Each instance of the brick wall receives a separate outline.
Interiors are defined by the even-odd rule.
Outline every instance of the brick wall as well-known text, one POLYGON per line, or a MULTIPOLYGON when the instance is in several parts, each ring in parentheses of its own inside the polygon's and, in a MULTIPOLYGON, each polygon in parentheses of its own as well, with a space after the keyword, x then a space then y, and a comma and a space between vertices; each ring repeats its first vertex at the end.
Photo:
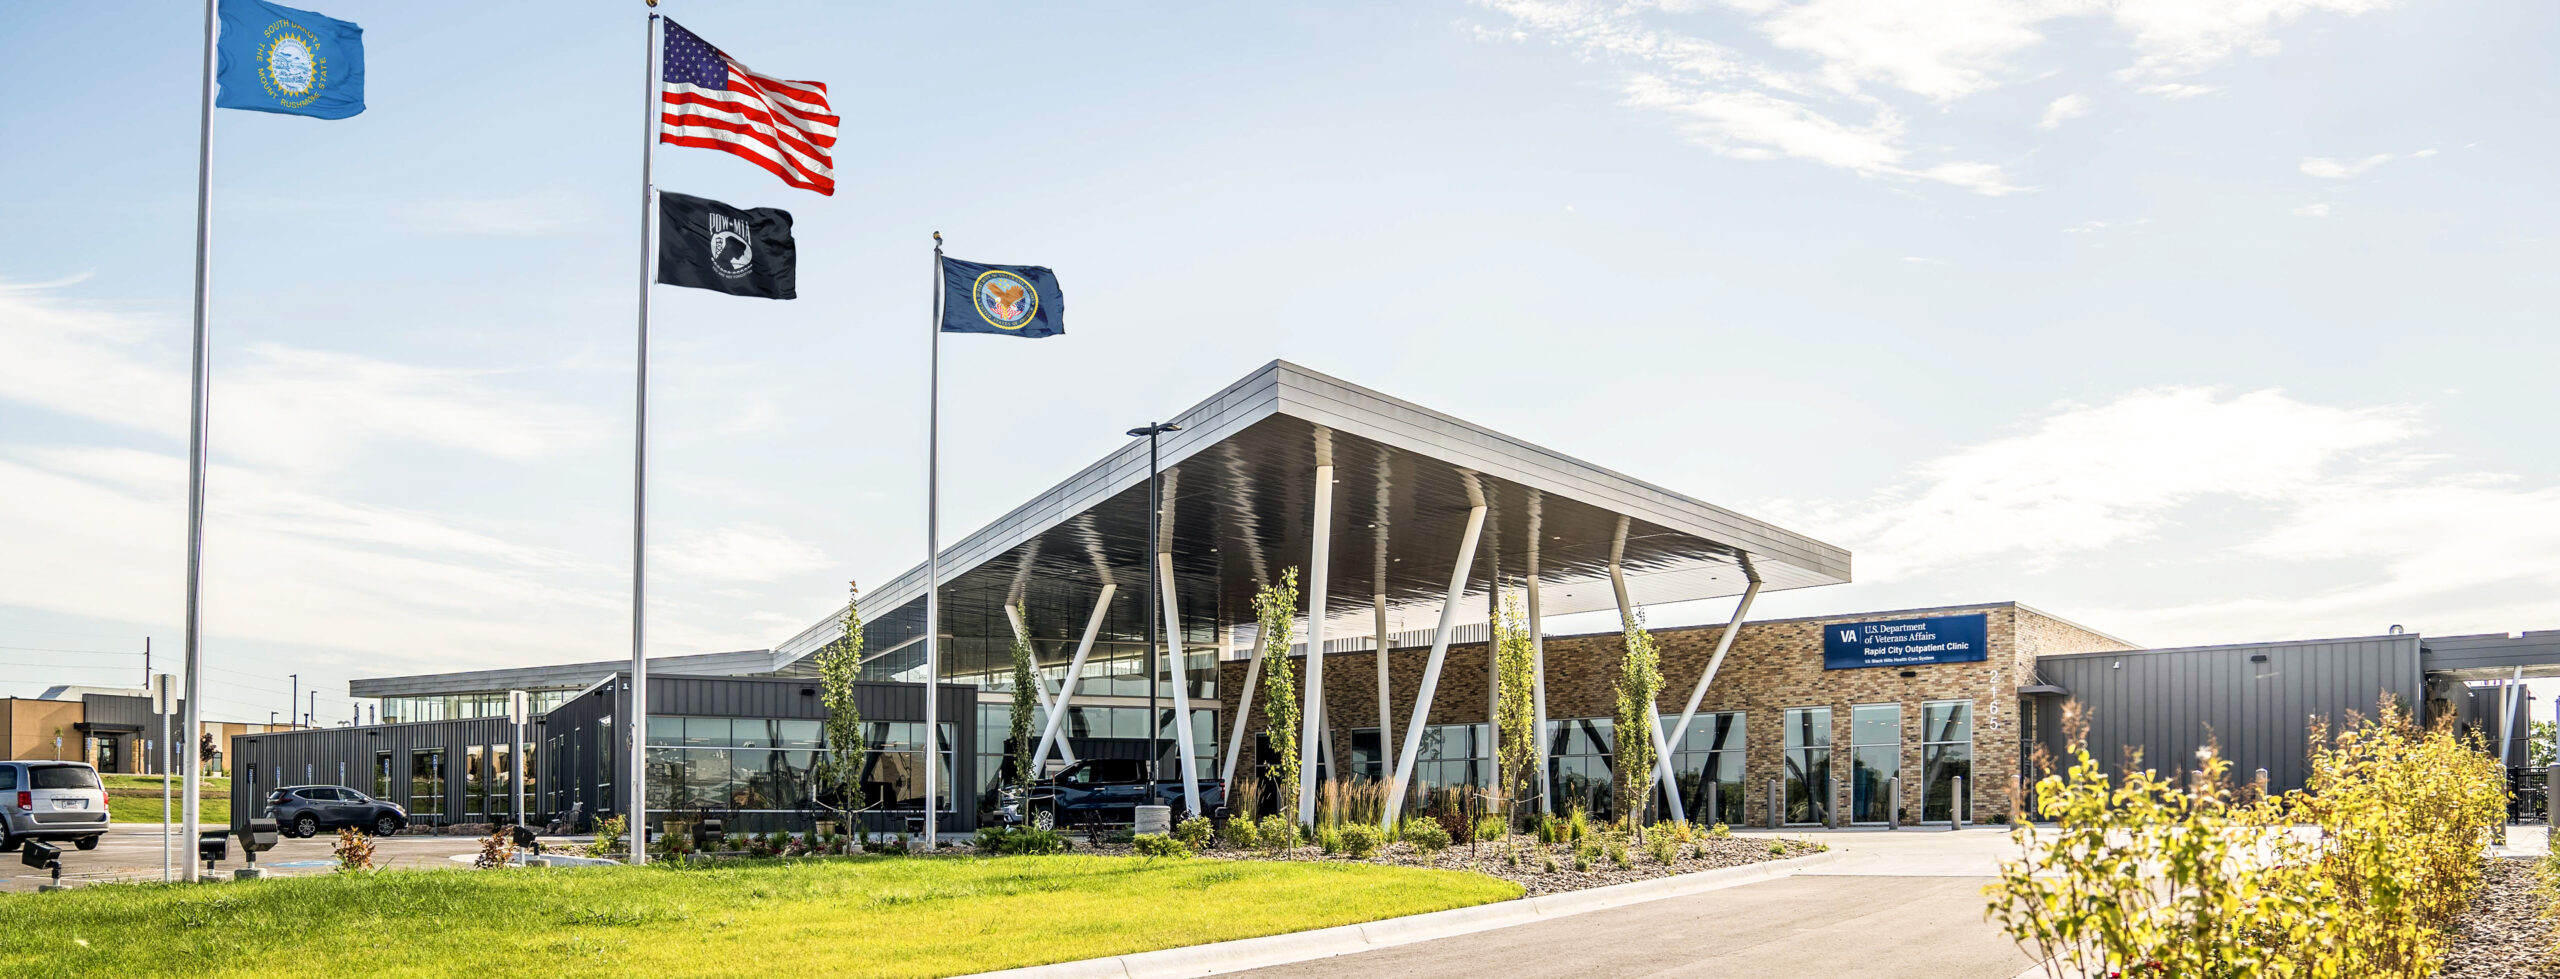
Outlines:
MULTIPOLYGON (((1754 825, 1766 825, 1768 781, 1783 776, 1781 721, 1787 708, 1830 706, 1833 770, 1845 808, 1850 770, 1850 709, 1854 704, 1900 704, 1905 809, 1918 813, 1922 704, 1935 700, 1972 701, 1976 820, 2008 813, 2020 757, 2017 687, 2032 683, 2035 654, 2131 648, 2123 642, 2010 603, 1744 623, 1700 711, 1745 711, 1746 818, 1754 825), (1822 629, 1829 625, 1929 616, 1985 614, 1989 649, 1985 661, 1892 668, 1825 670, 1822 664, 1822 629)), ((1618 633, 1548 637, 1545 644, 1549 719, 1558 720, 1615 715, 1612 687, 1623 649, 1618 633)), ((1340 751, 1347 755, 1350 729, 1377 726, 1375 653, 1330 654, 1324 664, 1328 720, 1340 751)), ((1489 682, 1484 644, 1452 646, 1446 659, 1429 724, 1483 723, 1488 716, 1489 682)), ((1714 649, 1722 625, 1655 629, 1666 684, 1658 704, 1666 714, 1680 711, 1714 649)), ((1393 726, 1401 743, 1427 662, 1427 648, 1399 648, 1390 654, 1393 726)), ((1220 689, 1229 712, 1242 690, 1246 662, 1223 663, 1220 689)), ((1247 716, 1248 738, 1264 724, 1258 702, 1247 716)))

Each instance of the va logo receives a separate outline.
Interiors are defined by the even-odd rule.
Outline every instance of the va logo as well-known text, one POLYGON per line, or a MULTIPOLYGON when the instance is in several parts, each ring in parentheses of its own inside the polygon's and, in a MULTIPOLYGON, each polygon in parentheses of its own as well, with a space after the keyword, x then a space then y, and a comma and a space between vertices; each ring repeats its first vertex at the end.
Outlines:
POLYGON ((319 54, 317 37, 290 21, 280 20, 266 29, 266 40, 259 50, 259 77, 268 95, 286 108, 306 107, 319 97, 327 82, 327 61, 319 54))
POLYGON ((1858 632, 1853 628, 1844 628, 1839 631, 1839 640, 1844 643, 1855 643, 1858 638, 1858 632))
POLYGON ((1019 330, 1030 323, 1038 309, 1038 293, 1027 280, 1012 272, 1000 270, 990 270, 978 276, 973 286, 973 305, 985 320, 995 327, 1005 330, 1019 330))
POLYGON ((752 268, 753 257, 748 225, 745 221, 715 212, 708 215, 710 236, 711 264, 716 273, 726 278, 738 278, 749 274, 752 268))

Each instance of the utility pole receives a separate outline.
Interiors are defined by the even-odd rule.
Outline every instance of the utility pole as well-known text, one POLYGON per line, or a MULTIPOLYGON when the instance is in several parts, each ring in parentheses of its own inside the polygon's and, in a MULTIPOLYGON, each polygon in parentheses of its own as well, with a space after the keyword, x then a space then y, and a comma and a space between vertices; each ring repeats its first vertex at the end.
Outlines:
POLYGON ((309 693, 309 705, 304 712, 304 728, 313 727, 316 721, 316 701, 317 693, 316 689, 309 693))
MULTIPOLYGON (((1161 767, 1162 759, 1161 736, 1164 723, 1159 707, 1159 682, 1164 666, 1157 661, 1157 614, 1154 610, 1159 590, 1172 587, 1172 581, 1159 581, 1157 554, 1160 547, 1162 502, 1158 446, 1159 435, 1182 430, 1178 424, 1152 423, 1126 432, 1131 437, 1146 437, 1149 441, 1148 545, 1147 550, 1148 570, 1147 655, 1149 712, 1149 751, 1146 800, 1149 805, 1160 804, 1161 767)), ((1187 717, 1177 719, 1179 737, 1189 738, 1189 725, 1187 717)), ((1173 655, 1180 656, 1181 636, 1169 636, 1174 646, 1173 655)))
POLYGON ((298 683, 298 673, 289 675, 292 685, 287 708, 281 713, 289 720, 296 715, 295 708, 300 704, 302 699, 298 683))

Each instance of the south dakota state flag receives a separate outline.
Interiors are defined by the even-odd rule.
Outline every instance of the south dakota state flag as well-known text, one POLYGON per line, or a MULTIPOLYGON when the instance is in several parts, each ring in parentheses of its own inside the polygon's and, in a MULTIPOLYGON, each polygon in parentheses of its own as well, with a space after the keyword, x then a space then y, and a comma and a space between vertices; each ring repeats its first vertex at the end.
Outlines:
POLYGON ((259 0, 220 0, 218 15, 222 27, 217 49, 217 107, 291 114, 327 119, 342 119, 364 112, 362 31, 356 24, 259 0))
POLYGON ((1046 337, 1063 333, 1063 300, 1053 273, 1045 267, 982 264, 944 257, 945 297, 941 331, 959 333, 983 333, 1027 337, 1046 337))

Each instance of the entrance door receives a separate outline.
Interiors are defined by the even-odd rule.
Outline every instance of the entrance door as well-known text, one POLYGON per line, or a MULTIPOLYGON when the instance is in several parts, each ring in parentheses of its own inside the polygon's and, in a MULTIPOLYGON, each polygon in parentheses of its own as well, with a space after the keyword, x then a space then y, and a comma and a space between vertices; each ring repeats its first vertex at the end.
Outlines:
POLYGON ((1851 818, 1854 823, 1881 824, 1890 821, 1892 802, 1889 781, 1897 776, 1902 738, 1900 725, 1901 707, 1898 703, 1852 706, 1852 783, 1851 818))
POLYGON ((97 770, 103 773, 118 773, 122 770, 119 766, 120 747, 123 741, 123 737, 110 735, 97 738, 96 757, 94 763, 97 770))

